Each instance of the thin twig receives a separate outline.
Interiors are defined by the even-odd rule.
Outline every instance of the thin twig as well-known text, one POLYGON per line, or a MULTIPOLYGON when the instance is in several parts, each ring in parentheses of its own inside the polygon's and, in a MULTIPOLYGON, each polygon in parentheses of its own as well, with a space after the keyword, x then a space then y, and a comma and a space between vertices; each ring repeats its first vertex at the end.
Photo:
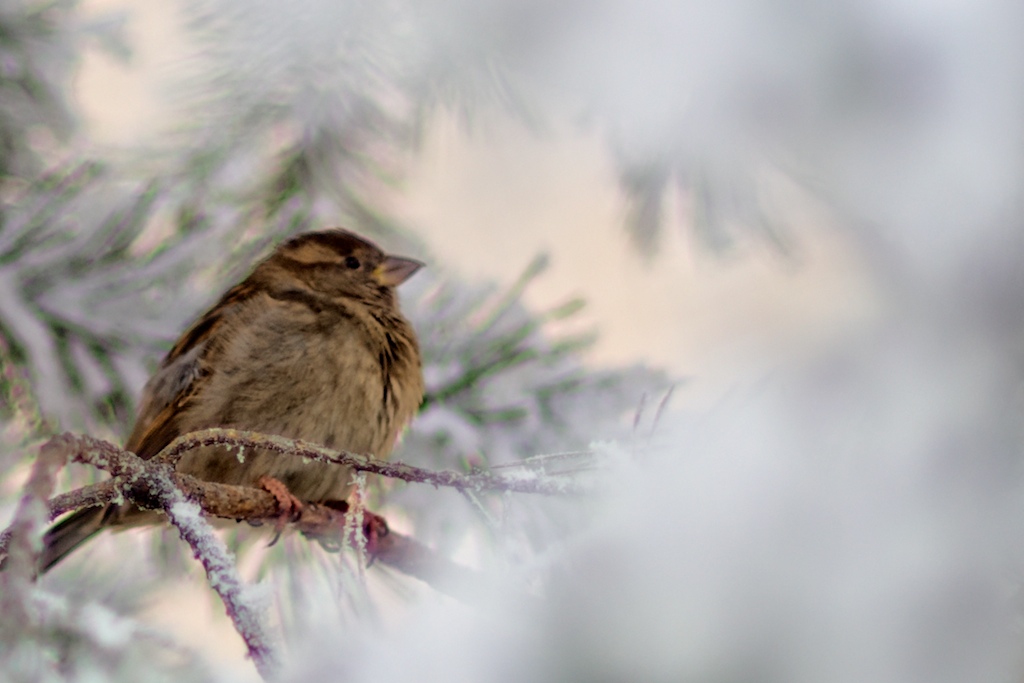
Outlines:
POLYGON ((433 471, 398 462, 387 462, 343 451, 336 451, 309 442, 231 429, 213 428, 190 433, 177 438, 156 456, 157 460, 175 463, 184 453, 197 448, 214 446, 252 448, 325 462, 346 465, 356 470, 374 473, 385 477, 479 492, 491 490, 552 495, 577 494, 591 492, 591 488, 570 478, 551 477, 538 472, 525 471, 512 476, 483 472, 463 474, 448 470, 433 471))
POLYGON ((49 520, 53 520, 65 513, 83 508, 103 506, 120 496, 118 488, 120 479, 110 479, 103 482, 87 486, 62 494, 55 496, 48 501, 49 509, 49 520))
POLYGON ((365 505, 365 497, 366 475, 362 472, 352 472, 352 479, 353 489, 348 510, 345 516, 344 533, 345 540, 351 544, 356 554, 357 564, 357 574, 361 582, 365 582, 365 571, 367 564, 367 547, 366 536, 363 532, 365 505))
MULTIPOLYGON (((259 615, 243 597, 244 586, 237 574, 233 558, 199 511, 211 516, 253 521, 277 520, 280 513, 276 498, 267 490, 208 482, 173 471, 173 464, 187 450, 212 446, 261 449, 299 457, 350 466, 355 470, 456 489, 477 503, 476 493, 489 490, 550 494, 582 492, 589 489, 566 478, 556 478, 531 470, 510 477, 481 472, 465 475, 450 471, 434 472, 399 463, 385 463, 295 440, 225 429, 211 429, 182 436, 151 460, 144 460, 105 441, 84 435, 62 434, 47 442, 36 468, 49 474, 30 479, 31 495, 43 512, 38 523, 75 509, 105 504, 123 497, 142 507, 163 510, 203 565, 212 588, 217 591, 262 677, 271 678, 277 666, 274 650, 259 615), (47 509, 42 507, 42 499, 52 487, 53 472, 60 467, 45 454, 62 453, 111 473, 112 480, 53 497, 47 509)), ((482 574, 449 561, 413 539, 387 530, 380 517, 367 511, 363 515, 362 534, 373 533, 372 560, 428 582, 438 590, 463 600, 475 600, 494 589, 482 574)), ((306 504, 292 526, 331 549, 352 542, 352 524, 359 528, 358 514, 346 514, 332 505, 306 504)), ((6 539, 0 539, 0 557, 6 553, 6 539)), ((20 515, 5 536, 17 528, 20 515)))
MULTIPOLYGON (((267 490, 207 482, 173 471, 177 458, 188 449, 211 446, 263 449, 352 467, 360 480, 366 471, 413 481, 453 487, 478 503, 475 493, 486 490, 552 493, 584 490, 568 480, 560 481, 531 471, 515 477, 481 474, 463 475, 453 472, 432 472, 399 463, 380 463, 363 456, 335 452, 312 444, 253 433, 214 429, 187 435, 176 440, 156 458, 146 460, 97 438, 67 433, 53 437, 41 449, 12 524, 0 540, 0 562, 11 549, 5 572, 0 573, 0 605, 7 616, 33 618, 17 597, 30 594, 20 588, 34 581, 44 523, 65 512, 127 499, 139 507, 163 511, 202 564, 211 587, 217 592, 263 680, 272 680, 279 668, 275 648, 254 601, 245 599, 246 588, 238 574, 234 558, 206 520, 206 515, 253 520, 277 519, 280 514, 276 498, 267 490), (109 472, 112 480, 46 499, 52 490, 56 474, 69 457, 109 472)), ((383 519, 361 507, 346 514, 332 505, 305 504, 293 526, 327 547, 340 547, 357 538, 375 561, 421 579, 455 598, 474 601, 494 592, 494 586, 481 574, 446 560, 413 539, 389 531, 383 519)))
MULTIPOLYGON (((171 471, 168 463, 186 450, 181 446, 172 446, 154 460, 144 461, 112 444, 89 436, 64 434, 54 438, 64 443, 76 460, 89 463, 116 475, 113 479, 54 497, 49 504, 51 518, 75 509, 76 502, 85 507, 107 503, 123 495, 144 506, 164 508, 149 492, 150 478, 145 474, 152 469, 159 469, 159 480, 167 475, 184 497, 199 504, 206 515, 237 520, 260 521, 276 520, 279 515, 277 499, 266 490, 204 481, 171 471)), ((462 599, 479 594, 487 583, 479 573, 451 562, 414 540, 389 531, 378 543, 372 558, 374 562, 387 565, 425 581, 441 591, 462 599)), ((353 540, 345 531, 350 516, 328 505, 306 504, 292 525, 296 530, 330 548, 339 548, 353 540)), ((277 439, 224 430, 208 430, 212 439, 225 431, 232 445, 239 444, 248 447, 264 447, 266 439, 277 439)), ((476 490, 472 483, 479 475, 462 476, 451 473, 464 481, 456 488, 468 493, 476 490)), ((187 443, 192 447, 209 445, 200 432, 187 443)), ((296 455, 305 456, 308 452, 300 441, 296 455)), ((0 537, 0 556, 5 555, 6 545, 0 537)))
POLYGON ((29 479, 24 488, 24 493, 15 513, 13 521, 5 534, 4 550, 10 553, 5 552, 3 577, 0 584, 10 589, 10 582, 26 581, 31 582, 35 577, 40 548, 39 543, 47 517, 46 501, 53 489, 57 473, 66 463, 69 451, 66 445, 53 439, 40 446, 40 452, 32 468, 29 479))
POLYGON ((479 515, 482 519, 491 535, 497 539, 500 535, 500 528, 497 522, 483 504, 477 495, 471 491, 463 489, 459 491, 471 506, 479 515))
POLYGON ((133 454, 96 439, 66 434, 53 438, 84 447, 72 450, 76 460, 101 468, 122 479, 125 491, 133 501, 145 507, 150 507, 164 511, 181 536, 192 548, 196 558, 203 564, 209 583, 222 599, 229 617, 246 644, 250 656, 260 675, 266 680, 271 680, 278 668, 278 661, 262 617, 244 596, 245 587, 237 572, 233 557, 201 513, 198 505, 187 499, 185 495, 175 484, 171 467, 165 463, 144 461, 133 454))

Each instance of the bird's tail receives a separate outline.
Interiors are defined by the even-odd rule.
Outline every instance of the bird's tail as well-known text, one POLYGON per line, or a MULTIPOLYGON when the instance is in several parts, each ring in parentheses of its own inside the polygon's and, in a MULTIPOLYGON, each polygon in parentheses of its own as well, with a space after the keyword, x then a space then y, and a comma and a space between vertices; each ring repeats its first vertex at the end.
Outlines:
POLYGON ((41 574, 45 572, 71 552, 102 529, 108 512, 108 507, 93 507, 78 511, 51 527, 44 536, 39 568, 41 574))

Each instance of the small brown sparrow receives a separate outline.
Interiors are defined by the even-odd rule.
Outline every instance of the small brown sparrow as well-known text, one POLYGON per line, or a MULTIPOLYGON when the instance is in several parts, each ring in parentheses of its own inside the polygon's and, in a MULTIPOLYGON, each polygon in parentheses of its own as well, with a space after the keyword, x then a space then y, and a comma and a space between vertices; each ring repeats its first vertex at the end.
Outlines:
MULTIPOLYGON (((395 289, 423 265, 415 260, 387 255, 372 243, 346 230, 305 233, 282 244, 181 336, 144 389, 137 420, 125 448, 148 460, 181 434, 212 427, 243 429, 301 439, 352 452, 388 458, 398 435, 420 406, 424 388, 418 343, 411 325, 400 313, 395 289)), ((186 452, 176 470, 212 482, 256 486, 268 480, 279 482, 296 498, 307 501, 343 500, 349 492, 349 468, 262 451, 246 452, 244 461, 222 448, 210 447, 186 452)), ((128 503, 78 511, 52 527, 45 536, 40 565, 44 571, 104 527, 136 523, 147 514, 128 503)))

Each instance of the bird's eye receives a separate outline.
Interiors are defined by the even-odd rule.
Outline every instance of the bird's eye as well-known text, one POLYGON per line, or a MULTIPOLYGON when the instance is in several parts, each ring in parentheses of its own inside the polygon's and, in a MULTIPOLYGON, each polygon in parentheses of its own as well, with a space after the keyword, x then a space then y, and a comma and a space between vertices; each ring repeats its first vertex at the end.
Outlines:
POLYGON ((350 269, 358 269, 360 266, 360 261, 356 257, 352 256, 348 256, 345 260, 345 266, 350 269))

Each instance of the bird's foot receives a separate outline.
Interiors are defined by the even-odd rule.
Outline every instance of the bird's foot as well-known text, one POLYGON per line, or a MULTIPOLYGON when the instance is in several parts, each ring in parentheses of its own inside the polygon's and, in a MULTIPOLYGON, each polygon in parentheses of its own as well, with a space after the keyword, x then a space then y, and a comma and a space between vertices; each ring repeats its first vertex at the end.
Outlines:
POLYGON ((309 529, 304 529, 303 534, 318 541, 325 551, 337 553, 346 545, 350 547, 362 547, 368 559, 368 564, 372 564, 382 547, 381 540, 389 534, 389 528, 385 518, 364 508, 362 512, 362 522, 361 529, 350 528, 352 509, 350 504, 343 500, 329 500, 313 505, 314 509, 319 505, 345 515, 336 525, 326 526, 321 534, 309 529), (348 530, 347 539, 345 533, 337 536, 338 526, 348 530))
POLYGON ((287 523, 297 520, 303 509, 303 503, 291 493, 285 484, 276 478, 264 475, 259 478, 256 483, 258 487, 267 491, 275 497, 278 507, 278 515, 275 524, 275 536, 269 545, 273 546, 278 540, 287 523))
POLYGON ((384 517, 368 511, 364 509, 363 514, 363 531, 365 539, 365 549, 370 564, 372 564, 380 548, 380 539, 388 535, 389 531, 388 525, 384 517))

